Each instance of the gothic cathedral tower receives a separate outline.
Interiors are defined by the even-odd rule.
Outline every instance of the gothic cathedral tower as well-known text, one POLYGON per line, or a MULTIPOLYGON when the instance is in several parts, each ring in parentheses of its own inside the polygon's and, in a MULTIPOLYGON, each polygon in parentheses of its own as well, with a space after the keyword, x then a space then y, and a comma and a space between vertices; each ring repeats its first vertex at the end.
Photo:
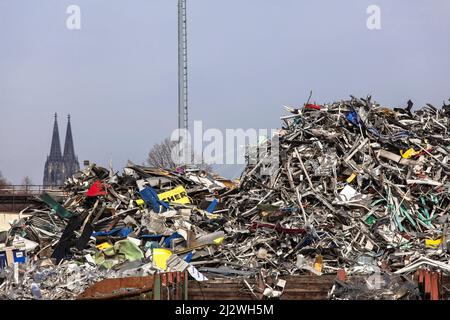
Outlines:
POLYGON ((75 154, 73 141, 72 134, 70 118, 70 113, 68 116, 68 120, 65 140, 63 158, 65 173, 65 179, 69 178, 80 169, 78 159, 75 154))
POLYGON ((75 154, 70 121, 70 115, 68 116, 68 120, 64 150, 64 154, 62 154, 61 149, 57 119, 57 114, 55 113, 53 132, 50 152, 45 163, 43 183, 44 186, 62 186, 65 180, 79 170, 79 165, 78 160, 75 154))

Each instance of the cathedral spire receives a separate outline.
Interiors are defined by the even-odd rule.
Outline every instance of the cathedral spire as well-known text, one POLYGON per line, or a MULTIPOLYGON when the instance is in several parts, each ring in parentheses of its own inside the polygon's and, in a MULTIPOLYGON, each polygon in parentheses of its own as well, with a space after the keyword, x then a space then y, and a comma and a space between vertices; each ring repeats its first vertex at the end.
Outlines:
POLYGON ((44 169, 44 173, 43 184, 46 186, 59 186, 63 184, 64 180, 64 165, 62 156, 57 119, 57 115, 55 112, 54 119, 54 123, 50 154, 47 158, 44 169))
POLYGON ((54 123, 51 147, 49 158, 52 159, 60 159, 62 158, 60 141, 59 134, 57 119, 57 113, 55 113, 54 118, 54 123))
POLYGON ((75 154, 72 133, 70 118, 70 113, 67 118, 68 120, 64 148, 64 153, 63 157, 64 165, 64 170, 65 178, 71 177, 74 174, 79 170, 79 163, 77 158, 75 154))
POLYGON ((70 113, 67 118, 68 120, 66 134, 64 148, 64 153, 63 158, 64 156, 65 161, 70 161, 74 159, 75 159, 75 154, 73 140, 71 126, 70 117, 70 113))
POLYGON ((68 115, 68 119, 64 149, 64 155, 61 154, 61 149, 58 129, 57 114, 55 113, 54 127, 50 153, 45 163, 43 184, 46 186, 62 186, 66 179, 70 177, 79 170, 79 165, 78 160, 75 154, 70 119, 70 115, 68 115))

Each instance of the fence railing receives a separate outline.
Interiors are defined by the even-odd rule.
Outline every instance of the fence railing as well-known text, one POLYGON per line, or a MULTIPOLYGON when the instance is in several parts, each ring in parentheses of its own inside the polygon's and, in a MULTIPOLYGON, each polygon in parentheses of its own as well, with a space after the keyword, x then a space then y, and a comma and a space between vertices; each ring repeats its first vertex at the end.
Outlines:
POLYGON ((3 186, 0 186, 0 212, 17 212, 23 209, 28 206, 32 202, 34 197, 38 196, 44 193, 50 193, 54 195, 63 195, 62 187, 58 186, 29 185, 28 185, 7 185, 3 186))
POLYGON ((54 192, 61 191, 63 187, 59 186, 55 186, 33 185, 6 185, 4 186, 0 186, 0 195, 39 195, 45 192, 54 192))

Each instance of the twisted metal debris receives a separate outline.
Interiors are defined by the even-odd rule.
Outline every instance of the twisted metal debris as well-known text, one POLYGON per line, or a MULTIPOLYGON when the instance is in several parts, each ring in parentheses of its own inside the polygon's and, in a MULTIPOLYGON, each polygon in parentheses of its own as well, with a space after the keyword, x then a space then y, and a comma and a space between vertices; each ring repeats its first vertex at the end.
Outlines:
MULTIPOLYGON (((31 262, 49 261, 51 273, 59 280, 48 283, 33 278, 38 272, 33 262, 22 272, 12 273, 11 265, 3 271, 4 282, 0 286, 0 298, 73 298, 89 283, 104 277, 186 270, 199 281, 218 276, 253 276, 263 271, 272 276, 333 273, 342 268, 349 273, 406 273, 414 271, 415 261, 450 272, 447 236, 449 201, 449 150, 450 107, 436 108, 430 105, 415 111, 411 107, 388 109, 370 100, 353 98, 349 100, 322 105, 306 104, 300 108, 285 107, 292 114, 281 118, 284 126, 278 131, 279 145, 279 167, 263 162, 264 154, 250 153, 249 158, 257 154, 259 158, 247 165, 238 183, 190 168, 172 170, 139 166, 130 163, 121 173, 91 165, 67 180, 61 205, 47 194, 42 197, 42 205, 24 210, 30 217, 17 220, 8 232, 5 245, 24 242, 31 262), (70 278, 68 268, 77 269, 78 285, 70 278)), ((273 151, 268 147, 266 157, 273 151)))
POLYGON ((309 266, 321 259, 317 271, 332 272, 344 267, 351 271, 378 270, 395 271, 422 256, 448 263, 449 257, 445 240, 448 220, 449 198, 448 163, 450 138, 448 134, 450 107, 437 109, 430 105, 414 112, 410 111, 412 104, 405 108, 389 109, 367 99, 353 98, 349 100, 323 105, 306 104, 303 108, 285 108, 293 114, 282 118, 285 126, 279 131, 280 147, 280 166, 274 170, 272 175, 260 175, 258 165, 248 166, 243 173, 240 186, 230 194, 226 205, 229 209, 230 227, 224 229, 235 238, 232 247, 243 265, 263 263, 284 273, 296 273, 305 267, 305 258, 311 258, 309 266), (263 259, 257 258, 260 251, 267 252, 263 259), (248 229, 250 223, 250 233, 236 231, 248 229))

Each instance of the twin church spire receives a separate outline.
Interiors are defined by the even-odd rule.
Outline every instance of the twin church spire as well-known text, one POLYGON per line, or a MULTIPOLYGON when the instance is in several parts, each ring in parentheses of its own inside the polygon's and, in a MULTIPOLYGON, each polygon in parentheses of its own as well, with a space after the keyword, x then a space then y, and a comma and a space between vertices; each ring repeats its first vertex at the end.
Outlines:
POLYGON ((65 180, 79 170, 79 164, 78 159, 75 154, 70 117, 68 114, 68 118, 66 134, 64 146, 64 153, 61 152, 61 147, 59 135, 59 131, 57 118, 57 114, 55 112, 53 130, 50 153, 47 157, 44 170, 44 175, 43 184, 46 186, 59 186, 63 185, 65 180))

